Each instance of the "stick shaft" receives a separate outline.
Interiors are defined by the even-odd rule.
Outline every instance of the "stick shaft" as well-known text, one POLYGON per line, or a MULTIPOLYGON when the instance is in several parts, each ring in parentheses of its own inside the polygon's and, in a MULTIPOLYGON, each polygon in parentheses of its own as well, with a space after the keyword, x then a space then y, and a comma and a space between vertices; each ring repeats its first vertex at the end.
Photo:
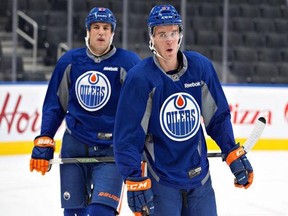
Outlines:
POLYGON ((208 152, 207 155, 209 157, 222 157, 222 154, 219 152, 208 152))
MULTIPOLYGON (((114 157, 97 157, 93 158, 65 158, 51 159, 48 164, 62 164, 81 163, 111 163, 115 162, 115 161, 114 157)), ((245 150, 247 154, 255 145, 259 139, 265 127, 266 123, 266 122, 265 118, 261 117, 257 120, 257 121, 253 130, 243 145, 244 150, 245 150)), ((207 155, 209 157, 222 157, 222 154, 219 152, 208 152, 207 155)))
POLYGON ((94 158, 63 158, 51 159, 49 162, 49 164, 63 164, 80 163, 111 163, 115 162, 115 161, 114 157, 96 157, 94 158))

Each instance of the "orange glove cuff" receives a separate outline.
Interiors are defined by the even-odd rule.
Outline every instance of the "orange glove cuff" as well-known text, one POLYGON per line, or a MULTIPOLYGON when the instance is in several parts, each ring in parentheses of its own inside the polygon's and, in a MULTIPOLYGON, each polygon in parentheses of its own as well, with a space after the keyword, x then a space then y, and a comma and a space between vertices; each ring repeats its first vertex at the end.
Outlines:
POLYGON ((130 191, 138 191, 147 190, 151 188, 151 180, 149 179, 145 179, 145 180, 138 182, 127 180, 126 179, 127 190, 130 191))
POLYGON ((245 155, 245 151, 244 151, 243 147, 240 146, 240 147, 236 149, 229 153, 226 159, 226 163, 229 165, 234 161, 243 155, 245 155))
POLYGON ((54 151, 55 149, 55 141, 49 137, 45 136, 41 137, 39 137, 34 140, 34 144, 35 146, 44 147, 49 147, 53 148, 54 151))

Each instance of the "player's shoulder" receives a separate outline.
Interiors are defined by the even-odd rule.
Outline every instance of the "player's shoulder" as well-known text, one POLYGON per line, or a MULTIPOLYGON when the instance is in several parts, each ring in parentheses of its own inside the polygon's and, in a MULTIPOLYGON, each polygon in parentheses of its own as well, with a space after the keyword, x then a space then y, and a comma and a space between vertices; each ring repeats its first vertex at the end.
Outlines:
POLYGON ((152 68, 154 64, 153 61, 153 57, 147 57, 149 58, 145 58, 139 62, 128 71, 128 75, 131 79, 142 80, 149 80, 153 78, 153 75, 149 74, 153 72, 153 68, 152 68))
POLYGON ((124 58, 134 58, 140 60, 140 57, 134 52, 126 49, 120 48, 116 48, 117 51, 116 52, 118 55, 123 57, 124 58))
POLYGON ((205 67, 207 64, 207 66, 212 64, 212 62, 209 58, 202 54, 196 51, 184 51, 183 53, 186 57, 188 62, 189 62, 195 65, 199 65, 199 66, 201 65, 205 67))
POLYGON ((138 73, 141 72, 147 71, 151 71, 150 69, 153 65, 153 57, 149 57, 145 58, 142 60, 130 70, 134 72, 132 73, 136 73, 133 71, 138 71, 138 73))
POLYGON ((195 59, 203 61, 210 61, 209 58, 202 54, 196 51, 185 51, 183 52, 185 56, 186 56, 188 60, 192 59, 193 60, 195 59))
POLYGON ((155 79, 155 74, 153 70, 154 63, 153 62, 153 57, 149 57, 142 60, 130 69, 127 74, 126 79, 126 84, 129 83, 128 85, 133 86, 133 88, 143 87, 143 89, 149 89, 154 81, 155 79))
POLYGON ((79 58, 81 56, 85 56, 86 54, 86 48, 84 47, 82 48, 76 48, 69 50, 63 54, 59 60, 59 61, 66 62, 70 62, 74 60, 72 59, 79 58))
POLYGON ((152 67, 153 67, 154 63, 154 61, 153 56, 151 56, 144 58, 138 65, 138 67, 149 67, 147 68, 152 67))

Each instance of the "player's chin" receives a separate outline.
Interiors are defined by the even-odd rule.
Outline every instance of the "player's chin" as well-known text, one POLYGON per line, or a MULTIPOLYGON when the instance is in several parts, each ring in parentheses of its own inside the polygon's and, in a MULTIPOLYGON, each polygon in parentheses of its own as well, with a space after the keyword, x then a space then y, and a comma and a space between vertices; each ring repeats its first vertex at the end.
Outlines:
POLYGON ((177 53, 176 53, 172 51, 166 51, 165 54, 166 57, 164 57, 165 59, 170 60, 171 60, 177 57, 177 53))
POLYGON ((105 40, 97 40, 96 43, 98 46, 107 46, 108 42, 105 40))
POLYGON ((99 49, 103 50, 104 52, 108 47, 108 43, 106 42, 99 42, 101 43, 97 43, 96 47, 99 49))

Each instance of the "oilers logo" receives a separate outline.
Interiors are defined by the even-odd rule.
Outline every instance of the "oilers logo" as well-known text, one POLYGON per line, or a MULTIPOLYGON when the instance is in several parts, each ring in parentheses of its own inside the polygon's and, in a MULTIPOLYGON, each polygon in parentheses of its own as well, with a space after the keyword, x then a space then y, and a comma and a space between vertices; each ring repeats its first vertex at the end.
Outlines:
POLYGON ((164 102, 161 108, 160 113, 160 121, 161 127, 164 133, 171 139, 175 141, 184 141, 189 139, 194 136, 199 129, 200 125, 200 109, 195 99, 190 95, 181 91, 180 93, 176 93, 167 98, 164 102))
POLYGON ((79 103, 85 110, 90 111, 96 111, 102 108, 108 101, 110 97, 111 93, 111 88, 110 83, 107 77, 103 74, 97 71, 87 71, 78 78, 76 82, 75 89, 77 98, 79 103))

